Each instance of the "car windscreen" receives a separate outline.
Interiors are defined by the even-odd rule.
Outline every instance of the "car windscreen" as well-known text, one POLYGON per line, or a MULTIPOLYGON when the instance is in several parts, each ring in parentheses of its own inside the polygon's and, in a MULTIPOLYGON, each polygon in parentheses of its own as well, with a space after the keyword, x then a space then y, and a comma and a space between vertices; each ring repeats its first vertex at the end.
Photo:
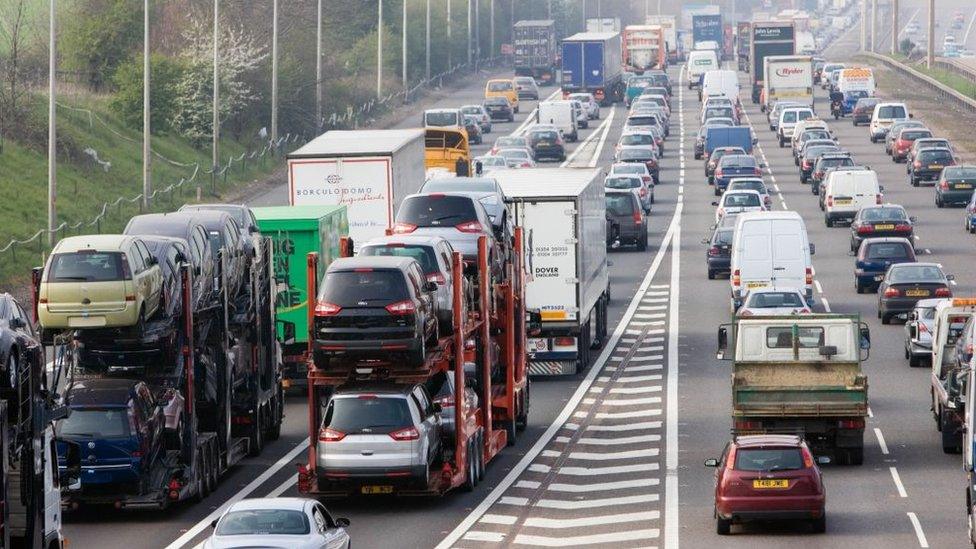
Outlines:
POLYGON ((931 137, 932 135, 930 131, 924 130, 906 130, 900 133, 900 139, 911 141, 922 138, 931 137))
POLYGON ((902 221, 907 220, 907 216, 905 210, 901 208, 891 207, 874 207, 872 208, 864 208, 861 213, 862 220, 867 221, 902 221))
POLYGON ((308 535, 311 531, 308 519, 304 512, 298 510, 276 509, 262 509, 260 510, 244 510, 230 512, 219 521, 215 535, 220 536, 249 535, 261 536, 274 535, 308 535))
POLYGON ((57 433, 58 437, 111 438, 124 438, 130 435, 129 426, 128 409, 121 407, 95 409, 87 408, 76 408, 72 410, 69 416, 57 423, 57 433))
POLYGON ((794 292, 760 292, 750 296, 746 306, 750 308, 770 308, 793 307, 806 307, 800 295, 794 292))
POLYGON ((492 92, 501 92, 510 91, 514 88, 512 82, 504 81, 496 82, 489 82, 488 86, 488 90, 492 92))
POLYGON ((755 472, 762 471, 782 471, 803 469, 803 458, 799 448, 738 448, 735 454, 734 470, 755 472))
POLYGON ((885 242, 881 243, 869 243, 865 254, 867 259, 905 259, 911 257, 907 245, 903 243, 892 242, 892 243, 885 242))
POLYGON ((610 177, 605 182, 605 187, 615 189, 623 189, 640 188, 642 185, 642 180, 637 177, 610 177))
POLYGON ((465 196, 457 196, 437 194, 410 197, 403 202, 396 219, 397 222, 409 223, 418 227, 452 227, 466 222, 478 220, 477 212, 472 198, 465 196))
POLYGON ((458 120, 457 113, 453 112, 430 112, 425 114, 425 124, 431 126, 457 126, 459 122, 458 120))
POLYGON ((622 136, 620 144, 624 146, 641 145, 650 145, 654 144, 654 137, 650 134, 629 134, 622 136))
POLYGON ((942 164, 951 162, 953 159, 952 153, 946 150, 934 149, 927 149, 929 150, 924 150, 919 153, 919 159, 922 164, 930 163, 933 164, 942 164))
POLYGON ((945 169, 944 175, 945 179, 953 181, 964 180, 976 180, 976 167, 951 167, 945 169))
POLYGON ((608 194, 606 197, 606 210, 616 216, 625 216, 632 215, 635 210, 632 195, 628 194, 616 194, 612 195, 608 194))
POLYGON ((360 269, 353 271, 336 271, 327 273, 320 288, 318 300, 344 307, 380 306, 385 303, 400 301, 408 298, 409 294, 403 274, 398 270, 385 270, 360 269))
POLYGON ((324 417, 322 426, 346 434, 353 434, 362 433, 364 429, 369 430, 370 434, 386 434, 413 425, 411 412, 406 399, 401 397, 366 394, 335 398, 329 403, 324 417))
POLYGON ((878 108, 878 119, 896 119, 907 118, 904 106, 884 105, 879 107, 878 108))
POLYGON ((888 281, 894 283, 910 283, 921 282, 944 283, 945 279, 944 275, 939 268, 933 266, 921 265, 899 265, 890 269, 888 273, 888 281))
POLYGON ((499 148, 510 147, 522 147, 526 146, 526 139, 519 137, 498 137, 495 142, 495 146, 499 148))
POLYGON ((51 265, 46 278, 46 282, 102 282, 123 280, 127 278, 124 266, 124 260, 121 252, 78 251, 80 252, 61 253, 55 254, 51 260, 51 265))
POLYGON ((417 260, 420 264, 424 272, 428 274, 439 272, 439 266, 436 259, 436 253, 431 246, 394 243, 391 244, 365 245, 358 252, 359 256, 409 257, 417 260))

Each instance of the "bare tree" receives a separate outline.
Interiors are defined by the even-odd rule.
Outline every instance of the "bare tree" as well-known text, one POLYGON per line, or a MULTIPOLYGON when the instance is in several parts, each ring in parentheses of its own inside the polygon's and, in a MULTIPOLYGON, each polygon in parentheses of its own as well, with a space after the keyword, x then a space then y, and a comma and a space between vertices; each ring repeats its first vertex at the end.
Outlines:
POLYGON ((8 135, 15 131, 21 122, 20 118, 26 110, 22 107, 20 100, 26 93, 25 77, 22 59, 26 44, 27 10, 27 0, 8 0, 0 10, 0 70, 3 80, 0 90, 0 135, 8 135))

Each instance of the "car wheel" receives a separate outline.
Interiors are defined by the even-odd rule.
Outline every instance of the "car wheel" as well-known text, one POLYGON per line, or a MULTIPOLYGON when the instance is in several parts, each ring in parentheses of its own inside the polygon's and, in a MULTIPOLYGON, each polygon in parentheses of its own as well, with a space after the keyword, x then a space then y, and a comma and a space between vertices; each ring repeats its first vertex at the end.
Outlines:
POLYGON ((814 534, 815 533, 821 534, 826 532, 826 517, 823 513, 820 518, 811 521, 811 528, 814 534))
POLYGON ((724 519, 720 517, 716 517, 716 533, 719 535, 729 535, 731 532, 731 519, 724 519))
POLYGON ((860 294, 864 293, 864 287, 856 278, 854 284, 856 292, 856 293, 860 294))
POLYGON ((707 276, 709 280, 714 280, 716 276, 716 273, 712 270, 708 270, 707 272, 707 276))
POLYGON ((462 484, 462 488, 465 492, 469 492, 473 491, 476 485, 476 475, 473 452, 473 445, 469 442, 467 446, 466 458, 467 474, 464 483, 462 484))
POLYGON ((909 363, 910 368, 916 368, 922 366, 922 361, 920 357, 912 356, 906 349, 906 353, 909 363))
POLYGON ((827 217, 826 214, 824 218, 825 226, 829 228, 833 226, 833 224, 831 220, 828 215, 827 217))
POLYGON ((944 203, 943 202, 940 198, 937 197, 935 201, 936 207, 941 209, 942 208, 944 207, 944 203))
POLYGON ((647 247, 647 235, 643 234, 640 238, 639 236, 636 245, 637 243, 637 251, 646 251, 647 247))
POLYGON ((477 481, 480 483, 484 478, 485 474, 484 449, 483 432, 479 431, 475 438, 476 442, 476 450, 474 454, 476 458, 475 463, 477 481))
POLYGON ((262 407, 258 407, 254 415, 254 421, 248 432, 248 455, 251 457, 259 456, 263 450, 264 444, 264 415, 262 407))
POLYGON ((785 141, 781 136, 779 139, 779 146, 780 148, 784 148, 785 146, 785 141))
POLYGON ((890 324, 891 318, 888 314, 881 313, 881 321, 883 325, 886 325, 890 324))
POLYGON ((953 427, 951 418, 943 409, 940 413, 941 435, 942 449, 944 454, 953 454, 961 452, 961 444, 960 436, 953 427))

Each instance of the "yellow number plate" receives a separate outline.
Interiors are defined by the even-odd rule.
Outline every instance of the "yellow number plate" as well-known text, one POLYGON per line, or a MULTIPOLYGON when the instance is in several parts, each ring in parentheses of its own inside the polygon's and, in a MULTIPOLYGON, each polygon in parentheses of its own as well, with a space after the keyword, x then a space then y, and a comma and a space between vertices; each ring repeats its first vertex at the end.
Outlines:
POLYGON ((940 169, 944 166, 936 164, 935 164, 932 164, 928 165, 929 170, 930 169, 940 169))
POLYGON ((758 489, 787 489, 789 484, 787 479, 755 479, 753 482, 753 488, 758 489))
POLYGON ((931 293, 927 290, 907 290, 904 294, 908 297, 922 297, 927 296, 931 293))
POLYGON ((839 205, 844 205, 851 204, 853 200, 849 199, 837 199, 836 198, 835 203, 839 205))
POLYGON ((767 283, 763 282, 747 282, 747 288, 754 288, 763 287, 767 286, 767 283))
POLYGON ((881 224, 879 225, 875 225, 875 229, 878 230, 893 230, 895 225, 891 224, 881 224))
POLYGON ((953 188, 957 190, 966 189, 972 189, 974 185, 970 184, 956 184, 953 188))
POLYGON ((366 495, 381 494, 393 494, 393 486, 361 486, 361 493, 366 495))

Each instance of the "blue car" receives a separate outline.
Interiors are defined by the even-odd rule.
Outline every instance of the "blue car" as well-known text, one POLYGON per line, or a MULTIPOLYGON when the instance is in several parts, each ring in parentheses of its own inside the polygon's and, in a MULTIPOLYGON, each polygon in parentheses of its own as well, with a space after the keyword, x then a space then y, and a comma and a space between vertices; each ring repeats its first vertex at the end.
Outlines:
POLYGON ((884 238, 869 238, 862 241, 857 252, 851 252, 856 258, 855 262, 854 283, 857 293, 876 292, 890 265, 898 263, 916 263, 916 256, 912 244, 908 239, 899 237, 886 237, 884 238))
POLYGON ((861 90, 856 90, 854 91, 849 91, 844 93, 844 100, 842 104, 842 114, 846 116, 853 113, 854 108, 859 99, 868 97, 867 91, 861 90))
POLYGON ((716 167, 713 175, 715 188, 714 193, 717 196, 722 194, 726 189, 731 179, 735 177, 754 176, 762 176, 762 170, 765 166, 759 163, 752 155, 733 154, 723 156, 716 167))

